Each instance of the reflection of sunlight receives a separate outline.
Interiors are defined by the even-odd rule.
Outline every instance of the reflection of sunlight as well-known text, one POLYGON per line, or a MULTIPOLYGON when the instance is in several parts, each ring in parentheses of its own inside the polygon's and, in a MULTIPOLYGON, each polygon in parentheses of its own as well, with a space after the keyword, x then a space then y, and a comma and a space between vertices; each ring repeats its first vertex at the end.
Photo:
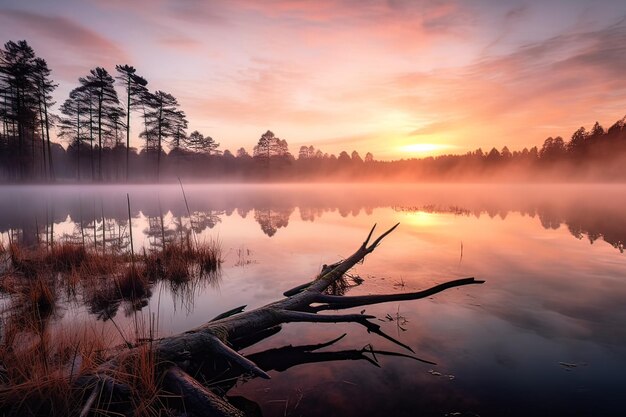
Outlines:
POLYGON ((435 213, 431 213, 420 211, 415 212, 405 213, 405 220, 402 221, 414 226, 425 227, 441 226, 444 223, 441 218, 441 216, 435 213))

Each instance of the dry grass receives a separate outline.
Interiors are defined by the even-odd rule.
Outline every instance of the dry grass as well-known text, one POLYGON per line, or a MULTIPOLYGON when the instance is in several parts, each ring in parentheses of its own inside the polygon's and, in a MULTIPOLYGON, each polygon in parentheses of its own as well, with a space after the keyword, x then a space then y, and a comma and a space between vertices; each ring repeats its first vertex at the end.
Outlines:
POLYGON ((196 251, 197 261, 200 268, 200 274, 213 274, 219 271, 223 262, 222 258, 221 243, 217 240, 212 239, 210 241, 197 245, 196 251))
POLYGON ((140 321, 136 322, 136 341, 148 341, 125 354, 126 345, 120 345, 124 338, 112 328, 110 323, 97 322, 72 328, 45 326, 24 327, 21 313, 3 314, 3 342, 0 346, 0 394, 0 416, 78 416, 86 400, 96 388, 97 396, 89 415, 118 415, 151 416, 166 415, 168 394, 161 390, 158 374, 159 366, 150 341, 155 337, 154 322, 147 325, 140 321), (111 402, 111 396, 99 388, 75 384, 78 378, 93 371, 114 354, 119 358, 119 365, 111 375, 117 383, 127 385, 131 391, 129 398, 111 402))
POLYGON ((118 295, 123 299, 132 299, 145 297, 149 292, 149 288, 150 284, 148 278, 145 267, 134 264, 131 264, 123 273, 115 278, 118 295))
POLYGON ((13 270, 29 278, 44 272, 65 274, 76 273, 83 275, 104 275, 113 274, 127 258, 125 255, 115 254, 105 254, 92 250, 88 250, 82 245, 67 242, 56 244, 52 246, 40 246, 28 248, 13 243, 6 250, 9 254, 8 259, 13 270))
POLYGON ((8 320, 5 331, 12 335, 7 339, 11 342, 0 345, 0 356, 4 365, 2 372, 2 385, 0 385, 0 416, 77 415, 82 401, 84 392, 73 387, 72 383, 81 374, 91 370, 102 362, 106 354, 112 347, 104 342, 117 340, 114 336, 100 333, 93 328, 85 327, 74 329, 45 329, 38 331, 34 329, 25 329, 19 326, 15 327, 8 320))
MULTIPOLYGON (((170 243, 163 248, 131 259, 130 254, 113 252, 104 254, 75 243, 57 243, 53 246, 25 247, 13 243, 7 246, 0 245, 0 290, 10 297, 0 318, 0 416, 78 415, 84 402, 91 393, 75 387, 73 380, 97 367, 113 352, 118 353, 121 333, 103 336, 95 327, 109 326, 121 302, 128 299, 135 306, 144 306, 156 281, 165 280, 178 288, 195 288, 199 282, 218 275, 222 261, 220 244, 216 241, 198 244, 188 237, 179 241, 170 243), (94 314, 107 321, 96 321, 89 327, 76 332, 58 328, 55 319, 60 297, 65 292, 68 300, 82 300, 94 314)), ((162 415, 167 408, 167 396, 161 391, 157 373, 159 365, 148 342, 122 359, 114 378, 132 389, 131 404, 112 404, 109 398, 97 398, 93 409, 102 414, 114 415, 121 410, 140 416, 162 415)), ((154 326, 140 324, 135 330, 136 341, 153 339, 154 326)))
POLYGON ((48 317, 54 310, 56 303, 56 291, 51 280, 46 280, 43 276, 38 276, 33 284, 26 287, 23 298, 26 303, 27 308, 35 313, 37 317, 48 317))
POLYGON ((163 279, 175 283, 182 283, 187 282, 195 277, 200 277, 218 273, 221 267, 222 261, 221 247, 218 241, 214 240, 200 244, 193 245, 188 238, 167 244, 164 249, 144 254, 143 261, 149 278, 154 281, 163 279))
POLYGON ((43 258, 45 265, 57 272, 67 272, 80 267, 85 264, 89 255, 86 249, 81 245, 69 243, 61 243, 53 246, 46 252, 43 258))

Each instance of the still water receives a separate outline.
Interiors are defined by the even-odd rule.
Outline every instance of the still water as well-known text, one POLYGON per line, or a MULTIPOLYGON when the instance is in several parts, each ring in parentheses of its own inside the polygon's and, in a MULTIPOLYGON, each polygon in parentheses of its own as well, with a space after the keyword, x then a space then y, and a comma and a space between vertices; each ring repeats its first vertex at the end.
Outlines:
MULTIPOLYGON (((140 314, 156 317, 161 336, 188 330, 227 310, 245 304, 249 310, 280 298, 283 291, 311 279, 323 265, 352 254, 376 222, 381 230, 399 222, 401 226, 352 272, 365 280, 349 294, 413 292, 452 279, 474 276, 486 284, 452 289, 423 300, 367 306, 365 311, 378 317, 383 330, 412 347, 418 356, 438 363, 434 366, 397 357, 379 357, 380 369, 363 360, 340 360, 332 355, 310 356, 309 362, 270 372, 272 379, 240 382, 228 395, 242 396, 259 404, 265 416, 381 416, 624 415, 626 388, 626 256, 622 253, 626 239, 626 187, 614 185, 191 185, 185 186, 187 205, 180 186, 0 187, 0 230, 3 242, 16 237, 24 240, 81 238, 97 245, 103 231, 110 245, 129 231, 126 193, 130 195, 132 229, 136 252, 156 245, 185 228, 193 228, 200 240, 219 239, 224 261, 220 279, 182 291, 158 283, 140 314)), ((396 346, 352 324, 289 324, 278 334, 243 352, 248 355, 275 347, 323 343, 346 333, 344 338, 321 352, 355 350, 370 344, 377 350, 402 351, 396 346)), ((111 322, 81 303, 69 302, 56 314, 53 326, 78 326, 91 321, 106 329, 111 322)), ((122 304, 111 313, 118 326, 131 333, 131 311, 122 304)))

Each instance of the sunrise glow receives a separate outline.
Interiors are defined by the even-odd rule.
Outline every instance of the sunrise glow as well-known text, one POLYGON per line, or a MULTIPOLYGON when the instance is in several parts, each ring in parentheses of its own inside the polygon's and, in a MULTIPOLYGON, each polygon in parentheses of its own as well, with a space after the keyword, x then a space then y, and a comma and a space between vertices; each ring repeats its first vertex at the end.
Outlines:
POLYGON ((440 226, 444 223, 444 219, 442 215, 437 213, 431 213, 423 211, 413 211, 415 212, 405 213, 402 222, 419 229, 422 228, 440 226))
MULTIPOLYGON (((304 144, 337 155, 342 151, 372 152, 380 160, 448 152, 435 142, 409 144, 423 140, 423 135, 436 135, 460 151, 508 147, 513 150, 538 145, 549 136, 568 136, 581 125, 590 126, 597 119, 605 126, 624 116, 623 81, 626 3, 604 1, 601 7, 589 7, 583 2, 509 1, 476 3, 452 0, 440 2, 323 0, 314 2, 277 0, 262 2, 249 0, 198 2, 183 1, 64 1, 0 2, 0 37, 5 40, 26 39, 54 70, 54 78, 60 85, 54 95, 61 104, 80 77, 98 65, 113 71, 116 64, 132 64, 149 82, 148 88, 174 94, 189 118, 189 131, 198 130, 232 151, 242 147, 249 151, 268 128, 287 141, 293 154, 304 144), (401 149, 388 146, 388 136, 408 145, 401 149)), ((132 129, 131 143, 139 147, 141 127, 137 122, 132 129)))
POLYGON ((414 143, 416 144, 411 144, 400 147, 400 151, 404 153, 411 154, 426 154, 426 155, 443 153, 444 151, 452 149, 450 145, 439 144, 429 143, 414 143))
POLYGON ((622 399, 626 378, 626 215, 626 0, 0 0, 0 416, 132 416, 310 417, 471 416, 624 416, 622 399))

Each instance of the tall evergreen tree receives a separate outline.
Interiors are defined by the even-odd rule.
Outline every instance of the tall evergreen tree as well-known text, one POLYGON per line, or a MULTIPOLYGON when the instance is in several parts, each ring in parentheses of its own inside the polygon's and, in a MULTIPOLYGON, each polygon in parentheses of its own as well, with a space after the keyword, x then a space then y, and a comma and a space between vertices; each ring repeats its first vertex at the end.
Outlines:
POLYGON ((33 81, 36 87, 38 103, 40 113, 42 142, 42 155, 44 155, 44 167, 45 165, 45 149, 47 148, 48 173, 50 180, 55 181, 55 174, 51 147, 50 132, 50 121, 49 108, 55 104, 51 95, 58 85, 53 82, 50 77, 51 71, 48 67, 47 62, 41 58, 34 58, 33 69, 33 81), (43 146, 44 137, 46 146, 43 146))
POLYGON ((181 134, 181 128, 187 124, 185 114, 179 108, 180 106, 175 97, 160 90, 148 95, 146 101, 146 110, 144 116, 146 129, 140 136, 146 139, 146 151, 155 150, 157 155, 156 179, 159 180, 160 175, 161 155, 163 151, 163 145, 181 134))
POLYGON ((186 141, 186 145, 188 148, 196 153, 209 155, 213 155, 218 153, 217 148, 221 145, 209 136, 205 136, 201 133, 196 130, 189 135, 186 141))
POLYGON ((118 114, 123 111, 120 106, 119 100, 114 85, 115 80, 104 68, 98 67, 91 70, 89 75, 79 80, 82 86, 84 86, 91 94, 97 119, 98 151, 98 180, 102 182, 102 153, 104 144, 102 140, 111 135, 115 128, 116 121, 112 119, 112 115, 118 114))
POLYGON ((145 103, 146 99, 148 96, 148 91, 146 87, 147 83, 146 79, 136 74, 136 70, 134 67, 127 65, 117 65, 116 69, 119 74, 117 78, 122 84, 126 91, 127 104, 126 105, 126 179, 128 182, 129 170, 130 134, 130 119, 131 111, 142 107, 145 103))
MULTIPOLYGON (((36 88, 32 80, 34 66, 35 54, 33 50, 26 41, 9 41, 4 46, 4 50, 0 50, 0 80, 3 84, 4 102, 4 115, 6 122, 10 127, 12 139, 9 143, 10 152, 17 155, 16 159, 12 157, 14 174, 23 180, 27 178, 29 156, 27 152, 26 141, 30 130, 35 128, 37 124, 37 99, 36 88)), ((33 141, 32 164, 34 169, 34 140, 33 141)), ((34 139, 33 133, 30 138, 34 139)))
POLYGON ((75 150, 77 159, 76 164, 77 180, 80 181, 81 177, 81 144, 90 138, 89 131, 91 128, 91 121, 89 116, 90 96, 84 87, 78 87, 71 91, 68 99, 61 105, 60 109, 62 116, 59 123, 59 136, 66 139, 71 149, 75 150))

